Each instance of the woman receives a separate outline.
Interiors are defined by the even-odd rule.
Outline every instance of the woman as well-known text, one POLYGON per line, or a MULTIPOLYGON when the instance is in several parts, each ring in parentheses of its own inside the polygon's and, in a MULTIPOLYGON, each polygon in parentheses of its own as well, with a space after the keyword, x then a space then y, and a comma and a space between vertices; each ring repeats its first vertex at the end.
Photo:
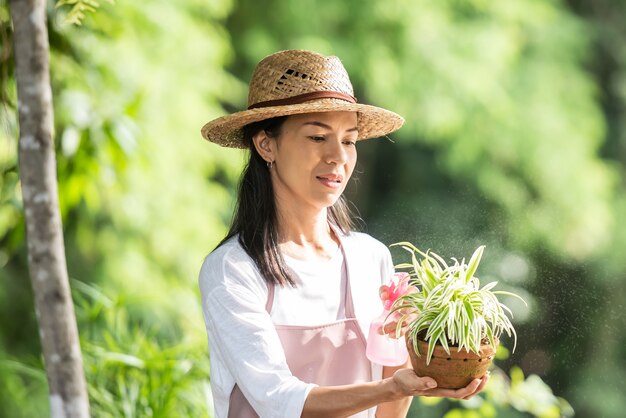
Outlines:
POLYGON ((350 215, 342 194, 356 164, 358 140, 382 136, 401 128, 404 119, 394 113, 380 108, 356 103, 348 76, 339 59, 305 51, 283 51, 266 57, 258 65, 251 79, 247 110, 214 120, 202 128, 203 137, 222 146, 250 149, 250 159, 241 180, 236 213, 229 234, 203 262, 199 279, 211 356, 211 383, 217 418, 277 417, 360 417, 395 418, 405 416, 413 396, 441 396, 467 399, 482 389, 489 378, 477 379, 458 391, 437 389, 434 379, 419 377, 408 367, 390 368, 370 363, 365 356, 365 345, 370 322, 381 312, 380 292, 385 297, 384 284, 394 272, 388 248, 366 234, 352 232, 350 215))

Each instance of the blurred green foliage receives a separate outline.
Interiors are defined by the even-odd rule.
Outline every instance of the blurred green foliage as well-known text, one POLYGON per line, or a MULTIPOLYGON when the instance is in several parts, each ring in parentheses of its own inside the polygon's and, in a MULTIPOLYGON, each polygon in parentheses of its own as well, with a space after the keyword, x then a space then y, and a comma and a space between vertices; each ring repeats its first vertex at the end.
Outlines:
POLYGON ((158 325, 146 326, 144 321, 138 320, 129 311, 126 297, 106 295, 97 287, 76 280, 72 284, 75 291, 74 298, 77 305, 77 316, 82 338, 86 372, 89 382, 89 393, 93 416, 102 417, 208 417, 207 398, 209 394, 209 366, 204 343, 201 333, 184 333, 179 329, 168 331, 161 329, 158 325))
MULTIPOLYGON (((500 361, 485 395, 470 402, 421 400, 413 403, 412 416, 546 418, 572 414, 567 399, 578 417, 621 417, 626 406, 623 389, 626 378, 626 319, 623 302, 626 298, 626 226, 619 221, 626 211, 626 3, 609 1, 517 0, 494 2, 479 0, 308 0, 292 1, 214 0, 152 1, 147 3, 99 2, 97 11, 84 14, 80 26, 71 25, 74 1, 60 7, 48 3, 59 191, 67 255, 94 417, 206 416, 210 410, 206 341, 196 280, 201 261, 226 232, 244 154, 205 143, 198 132, 206 120, 245 107, 247 81, 256 62, 278 49, 303 48, 339 56, 350 73, 359 101, 389 107, 406 117, 407 123, 390 141, 383 139, 359 143, 359 164, 348 194, 359 209, 370 233, 387 243, 408 240, 438 252, 463 254, 480 244, 488 244, 480 275, 483 281, 495 279, 530 302, 530 309, 513 305, 519 338, 518 350, 500 361)), ((0 1, 0 401, 3 417, 38 417, 47 415, 47 392, 27 269, 17 155, 16 95, 9 16, 5 0, 0 1)))

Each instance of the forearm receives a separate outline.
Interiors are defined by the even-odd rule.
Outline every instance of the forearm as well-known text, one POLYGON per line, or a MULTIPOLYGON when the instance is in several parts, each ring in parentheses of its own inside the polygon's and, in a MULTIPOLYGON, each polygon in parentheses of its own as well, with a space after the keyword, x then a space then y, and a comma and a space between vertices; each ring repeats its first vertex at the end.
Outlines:
POLYGON ((385 374, 394 376, 384 378, 380 381, 342 386, 316 387, 310 391, 305 402, 301 417, 306 418, 328 417, 343 418, 378 405, 377 418, 393 418, 405 416, 413 396, 420 396, 443 397, 458 399, 470 399, 484 388, 490 378, 488 374, 481 379, 475 379, 464 388, 458 389, 438 389, 435 380, 429 377, 418 377, 411 368, 389 368, 385 374))
MULTIPOLYGON (((379 404, 376 413, 376 418, 395 418, 406 417, 414 396, 404 396, 392 401, 379 404)), ((383 378, 391 378, 398 369, 403 368, 411 368, 410 360, 407 360, 407 364, 402 365, 398 367, 383 367, 383 378)))
POLYGON ((340 386, 335 386, 317 387, 311 390, 305 402, 301 418, 326 418, 331 417, 336 418, 347 417, 385 402, 391 402, 403 397, 399 392, 392 378, 388 377, 380 381, 340 386))

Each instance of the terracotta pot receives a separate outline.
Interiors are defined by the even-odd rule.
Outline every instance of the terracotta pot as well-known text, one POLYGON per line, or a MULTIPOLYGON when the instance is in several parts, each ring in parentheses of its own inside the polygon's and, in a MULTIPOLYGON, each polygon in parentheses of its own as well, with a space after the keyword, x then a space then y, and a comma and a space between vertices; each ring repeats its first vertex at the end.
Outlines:
POLYGON ((438 345, 436 346, 430 362, 427 367, 426 362, 428 347, 428 343, 420 340, 418 342, 421 356, 417 356, 411 340, 407 338, 407 347, 413 368, 415 372, 418 376, 428 376, 434 378, 438 384, 438 388, 443 388, 458 389, 467 386, 473 379, 482 377, 487 371, 493 360, 498 343, 496 339, 496 347, 491 346, 490 344, 482 345, 479 354, 473 352, 469 352, 464 348, 460 351, 455 347, 450 347, 450 354, 446 353, 442 346, 438 345))

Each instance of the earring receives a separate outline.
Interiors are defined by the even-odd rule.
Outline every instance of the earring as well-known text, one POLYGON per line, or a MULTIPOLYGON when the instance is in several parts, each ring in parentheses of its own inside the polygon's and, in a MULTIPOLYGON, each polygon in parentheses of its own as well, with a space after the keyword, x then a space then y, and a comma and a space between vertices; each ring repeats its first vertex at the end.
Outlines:
POLYGON ((274 162, 272 161, 268 161, 267 164, 268 169, 271 169, 273 165, 274 162))

